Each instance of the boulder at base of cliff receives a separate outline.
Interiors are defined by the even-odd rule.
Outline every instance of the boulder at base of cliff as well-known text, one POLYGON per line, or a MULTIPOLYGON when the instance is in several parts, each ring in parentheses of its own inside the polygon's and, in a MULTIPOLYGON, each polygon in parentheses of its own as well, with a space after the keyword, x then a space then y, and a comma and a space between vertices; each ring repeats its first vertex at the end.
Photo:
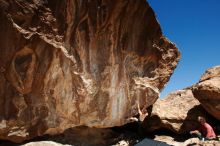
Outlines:
POLYGON ((220 66, 217 66, 207 70, 201 78, 199 82, 193 88, 193 93, 196 99, 197 98, 201 104, 206 110, 208 112, 217 119, 220 120, 220 66))
POLYGON ((197 121, 198 116, 203 116, 209 119, 209 117, 206 112, 202 107, 197 99, 195 99, 192 93, 191 89, 185 89, 183 90, 179 90, 172 93, 171 93, 163 99, 159 99, 153 106, 153 108, 150 116, 147 117, 144 122, 144 126, 147 132, 151 132, 155 131, 159 129, 167 129, 176 133, 180 134, 184 134, 189 132, 189 131, 197 129, 199 127, 199 123, 197 121))

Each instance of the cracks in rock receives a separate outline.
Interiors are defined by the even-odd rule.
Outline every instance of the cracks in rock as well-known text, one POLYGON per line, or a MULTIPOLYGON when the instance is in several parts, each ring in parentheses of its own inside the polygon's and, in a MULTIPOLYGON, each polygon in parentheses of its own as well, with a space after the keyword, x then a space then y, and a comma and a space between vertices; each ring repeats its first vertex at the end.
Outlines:
POLYGON ((11 22, 16 30, 21 33, 24 37, 26 39, 30 39, 34 37, 35 35, 39 37, 42 40, 47 43, 51 45, 55 48, 60 49, 63 54, 69 59, 73 62, 74 65, 76 65, 76 61, 74 56, 69 54, 67 50, 61 42, 58 42, 55 40, 47 37, 50 37, 46 34, 43 34, 39 32, 32 32, 25 29, 24 29, 15 23, 10 15, 11 14, 8 14, 8 18, 11 22))

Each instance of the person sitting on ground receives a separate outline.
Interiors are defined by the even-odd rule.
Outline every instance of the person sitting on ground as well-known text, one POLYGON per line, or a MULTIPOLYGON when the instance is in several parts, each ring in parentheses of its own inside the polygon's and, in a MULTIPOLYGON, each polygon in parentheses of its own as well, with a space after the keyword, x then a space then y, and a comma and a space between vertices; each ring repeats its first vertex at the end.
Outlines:
POLYGON ((190 134, 195 136, 199 138, 200 140, 203 139, 209 140, 217 138, 216 137, 216 135, 213 129, 206 121, 204 117, 199 116, 198 119, 199 124, 200 122, 200 128, 197 130, 191 131, 190 134))

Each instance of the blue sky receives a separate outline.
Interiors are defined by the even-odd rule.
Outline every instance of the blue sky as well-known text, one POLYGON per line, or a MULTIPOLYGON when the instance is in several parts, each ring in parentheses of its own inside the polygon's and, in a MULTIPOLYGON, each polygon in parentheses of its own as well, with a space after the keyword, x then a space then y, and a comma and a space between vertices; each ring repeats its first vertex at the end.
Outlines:
POLYGON ((165 96, 169 93, 173 91, 187 87, 197 82, 206 69, 220 64, 220 0, 148 0, 148 1, 155 12, 158 20, 162 28, 164 35, 170 40, 176 44, 180 51, 182 56, 180 62, 170 80, 162 92, 161 97, 165 96))

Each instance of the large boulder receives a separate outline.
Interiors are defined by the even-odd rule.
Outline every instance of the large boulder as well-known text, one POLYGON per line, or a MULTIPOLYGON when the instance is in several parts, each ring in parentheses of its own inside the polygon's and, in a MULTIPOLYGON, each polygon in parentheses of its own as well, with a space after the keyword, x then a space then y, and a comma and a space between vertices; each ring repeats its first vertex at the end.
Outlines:
POLYGON ((45 134, 56 134, 61 133, 68 128, 83 125, 91 127, 103 128, 123 125, 129 122, 130 118, 137 114, 137 102, 139 102, 141 109, 145 108, 153 104, 157 99, 160 91, 168 81, 179 60, 180 55, 175 45, 167 40, 162 34, 161 29, 149 4, 144 0, 135 1, 119 0, 116 1, 108 0, 30 0, 26 1, 20 0, 0 0, 0 118, 0 139, 4 139, 18 142, 45 134))
POLYGON ((220 66, 217 66, 207 70, 201 78, 199 82, 193 87, 193 93, 196 99, 197 98, 201 104, 206 110, 208 112, 212 115, 219 120, 220 120, 220 66))
POLYGON ((190 88, 186 88, 188 89, 179 90, 171 93, 163 99, 157 100, 153 107, 151 114, 145 119, 144 124, 146 131, 151 132, 155 131, 159 129, 167 129, 176 133, 180 134, 184 134, 189 132, 189 131, 197 129, 199 127, 199 123, 197 121, 198 116, 203 116, 207 118, 209 116, 206 112, 202 107, 197 99, 195 99, 190 88))

